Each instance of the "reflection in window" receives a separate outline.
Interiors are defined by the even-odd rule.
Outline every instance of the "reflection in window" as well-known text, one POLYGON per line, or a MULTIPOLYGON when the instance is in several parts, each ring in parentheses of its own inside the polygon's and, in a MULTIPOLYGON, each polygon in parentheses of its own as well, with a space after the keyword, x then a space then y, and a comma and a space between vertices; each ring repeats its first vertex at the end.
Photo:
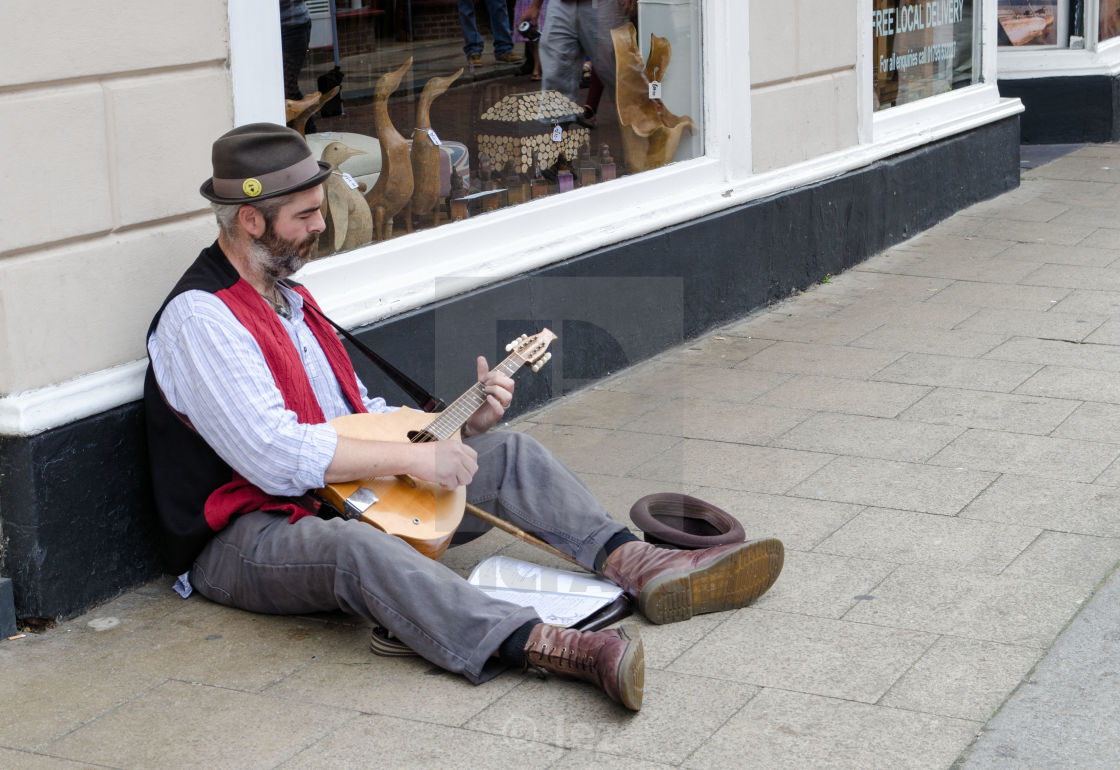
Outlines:
POLYGON ((980 76, 978 34, 978 24, 974 14, 975 0, 875 0, 873 14, 875 110, 905 104, 979 82, 980 76))
POLYGON ((1099 19, 1099 39, 1103 41, 1120 35, 1120 0, 1100 0, 1099 19))
POLYGON ((301 131, 316 154, 336 167, 326 186, 327 230, 320 241, 320 256, 590 185, 702 155, 698 0, 601 0, 597 4, 543 0, 518 0, 337 0, 333 15, 328 0, 280 0, 288 124, 301 131))

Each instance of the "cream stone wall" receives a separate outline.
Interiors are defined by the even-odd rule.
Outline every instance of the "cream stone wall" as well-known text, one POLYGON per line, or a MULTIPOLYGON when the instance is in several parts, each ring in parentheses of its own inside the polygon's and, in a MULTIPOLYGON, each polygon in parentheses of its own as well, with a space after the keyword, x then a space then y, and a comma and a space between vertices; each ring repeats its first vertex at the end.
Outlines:
POLYGON ((227 0, 115 0, 111 3, 4 3, 0 16, 0 207, 0 396, 46 386, 144 357, 143 331, 176 276, 214 236, 213 220, 197 190, 208 168, 211 140, 233 125, 227 0))
POLYGON ((753 166, 756 173, 768 171, 858 144, 857 56, 859 31, 857 0, 750 0, 750 51, 753 166))

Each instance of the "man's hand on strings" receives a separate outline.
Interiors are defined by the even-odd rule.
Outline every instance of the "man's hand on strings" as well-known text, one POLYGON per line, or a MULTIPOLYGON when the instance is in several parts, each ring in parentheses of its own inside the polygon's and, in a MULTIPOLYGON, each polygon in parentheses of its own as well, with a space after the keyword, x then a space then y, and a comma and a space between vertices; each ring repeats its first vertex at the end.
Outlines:
POLYGON ((435 483, 446 489, 454 489, 469 483, 478 469, 476 450, 458 441, 446 440, 445 441, 423 442, 409 445, 411 449, 418 454, 410 475, 435 483))
POLYGON ((511 377, 496 371, 490 371, 486 358, 479 356, 477 360, 478 379, 486 391, 486 400, 465 423, 463 430, 463 436, 477 435, 485 432, 502 419, 513 398, 514 382, 511 377))

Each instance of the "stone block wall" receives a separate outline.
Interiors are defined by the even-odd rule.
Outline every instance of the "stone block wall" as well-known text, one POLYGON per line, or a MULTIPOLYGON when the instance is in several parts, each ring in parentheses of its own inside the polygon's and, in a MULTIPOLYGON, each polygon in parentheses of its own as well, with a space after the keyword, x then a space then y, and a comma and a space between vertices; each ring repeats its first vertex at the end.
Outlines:
POLYGON ((765 172, 858 144, 857 51, 859 33, 857 0, 750 0, 750 56, 753 158, 755 172, 765 172))
POLYGON ((0 204, 6 224, 0 232, 0 396, 44 386, 144 357, 142 331, 174 274, 212 234, 212 221, 196 191, 208 166, 211 140, 233 125, 226 1, 206 0, 175 4, 122 0, 112 3, 7 3, 0 28, 0 143, 5 155, 0 168, 0 204))

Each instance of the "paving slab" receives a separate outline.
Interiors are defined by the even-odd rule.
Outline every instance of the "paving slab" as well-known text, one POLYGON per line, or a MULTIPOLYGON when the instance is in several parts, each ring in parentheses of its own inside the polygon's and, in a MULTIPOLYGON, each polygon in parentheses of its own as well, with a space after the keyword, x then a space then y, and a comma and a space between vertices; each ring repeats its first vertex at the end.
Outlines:
POLYGON ((798 424, 771 442, 774 446, 840 455, 910 461, 924 461, 936 454, 964 432, 963 428, 953 426, 933 425, 863 416, 832 413, 818 413, 798 424))
POLYGON ((1070 293, 1070 289, 1038 286, 1007 285, 974 281, 957 281, 929 298, 930 303, 947 303, 999 309, 1014 309, 1043 311, 1065 298, 1070 293))
POLYGON ((685 439, 652 459, 633 468, 629 475, 641 478, 683 482, 708 486, 776 494, 784 493, 832 460, 834 456, 822 453, 690 439, 685 439))
POLYGON ((1044 478, 1004 474, 997 479, 961 512, 962 517, 1003 522, 1058 531, 1115 538, 1120 536, 1120 517, 1115 516, 1120 507, 1120 490, 1113 487, 1096 484, 1087 484, 1044 478))
MULTIPOLYGON (((1096 433, 1086 428, 1087 435, 1078 435, 1078 427, 1071 427, 1067 434, 1064 427, 1079 410, 1089 405, 1073 400, 1044 398, 946 387, 935 389, 898 417, 903 420, 1040 435, 1056 434, 1069 438, 1097 440, 1096 433)), ((1078 421, 1077 425, 1082 425, 1085 421, 1078 421)))
POLYGON ((711 366, 698 367, 656 360, 611 379, 601 385, 602 389, 666 397, 687 397, 744 403, 787 382, 791 375, 783 372, 711 366))
POLYGON ((879 381, 986 391, 1009 392, 1021 385, 1043 367, 1036 364, 918 353, 910 353, 875 374, 874 378, 879 381))
POLYGON ((1062 300, 1054 304, 1054 310, 1059 312, 1070 313, 1097 314, 1107 316, 1120 313, 1120 292, 1098 290, 1092 287, 1080 287, 1067 294, 1062 300))
POLYGON ((958 766, 962 768, 1060 768, 1064 767, 1101 768, 1120 766, 1120 699, 1116 698, 1117 674, 1120 669, 1120 618, 1115 611, 1120 599, 1120 579, 1114 572, 1085 608, 1055 642, 1050 652, 986 726, 982 735, 958 766))
POLYGON ((1001 431, 969 429, 929 460, 931 464, 1082 482, 1092 482, 1120 456, 1120 445, 1011 433, 1001 431))
POLYGON ((1049 531, 1045 531, 1003 571, 1003 575, 1050 583, 1066 584, 1086 589, 1094 589, 1104 574, 1108 574, 1120 561, 1120 542, 1112 538, 1049 531))
POLYGON ((890 687, 937 639, 931 634, 751 608, 738 611, 672 664, 670 671, 769 687, 775 687, 874 704, 890 687))
POLYGON ((1021 280, 1021 284, 1074 289, 1084 286, 1093 286, 1105 291, 1114 291, 1120 288, 1120 277, 1115 270, 1105 267, 1097 267, 1074 265, 1042 265, 1021 280))
POLYGON ((168 681, 59 739, 46 748, 50 755, 124 769, 222 767, 273 768, 355 717, 356 713, 270 698, 229 689, 181 681, 168 681), (122 736, 135 736, 143 739, 122 740, 122 736))
POLYGON ((1029 672, 1044 652, 1037 648, 947 636, 941 636, 879 702, 880 704, 923 713, 976 721, 986 721, 998 708, 1029 672))
POLYGON ((898 326, 885 324, 851 342, 853 348, 870 348, 889 351, 979 357, 995 348, 1007 339, 1007 335, 955 330, 927 329, 916 329, 911 326, 898 326))
POLYGON ((280 766, 284 768, 322 768, 326 770, 348 767, 413 767, 470 768, 512 766, 528 768, 550 768, 565 755, 564 749, 538 741, 522 740, 509 735, 497 735, 427 723, 423 720, 402 719, 378 715, 363 715, 353 719, 305 749, 280 766))
POLYGON ((1043 261, 1031 262, 1023 260, 996 259, 1010 244, 999 241, 983 241, 976 239, 980 243, 998 244, 1003 247, 990 253, 962 254, 954 252, 929 253, 900 250, 893 252, 895 258, 887 267, 881 268, 883 272, 950 279, 1008 284, 1016 284, 1042 266, 1043 261))
POLYGON ((814 553, 859 556, 896 564, 926 564, 939 566, 947 570, 995 575, 1002 572, 1042 534, 1040 529, 938 515, 868 508, 855 517, 816 547, 814 553))
POLYGON ((1112 404, 1120 404, 1120 373, 1114 371, 1092 370, 1066 366, 1044 366, 1014 389, 1016 393, 1112 404))
POLYGON ((796 770, 807 768, 873 768, 885 770, 949 767, 957 756, 973 739, 982 723, 777 689, 766 689, 726 723, 707 743, 683 764, 688 768, 735 767, 746 761, 752 766, 796 770))
POLYGON ((843 618, 852 622, 982 640, 1045 648, 1079 609, 1089 593, 1083 588, 998 576, 972 574, 923 564, 900 565, 873 592, 874 598, 857 604, 843 618))
MULTIPOLYGON (((1066 245, 1058 247, 1051 244, 1019 243, 999 253, 1000 261, 1022 262, 1035 267, 1043 263, 1052 265, 1079 266, 1102 268, 1114 263, 1120 256, 1120 243, 1108 240, 1103 235, 1093 239, 1087 238, 1075 246, 1066 245), (1097 246, 1096 243, 1111 243, 1113 245, 1097 246)), ((1017 274, 1021 279, 1030 273, 1017 274)), ((1115 240, 1115 231, 1111 237, 1115 240)), ((1033 283, 1028 280, 1024 283, 1033 283)))
POLYGON ((1120 372, 1120 347, 1110 345, 1081 343, 1058 339, 1042 339, 1022 337, 1015 337, 995 348, 985 355, 987 359, 1022 362, 1087 370, 1097 370, 1109 372, 1120 372))
POLYGON ((928 393, 929 388, 914 385, 891 382, 879 382, 810 375, 796 375, 786 383, 757 397, 753 403, 786 408, 837 412, 878 417, 894 417, 928 393))
POLYGON ((787 548, 782 578, 752 606, 771 611, 838 620, 875 588, 898 565, 881 559, 877 551, 862 551, 859 556, 848 556, 819 552, 807 552, 787 548))
POLYGON ((1081 404, 1059 425, 1053 431, 1054 436, 1106 443, 1120 443, 1120 405, 1087 402, 1081 404))
POLYGON ((942 468, 922 464, 841 456, 791 490, 790 495, 945 515, 955 515, 996 479, 997 474, 956 468, 942 468))
POLYGON ((898 358, 898 354, 887 350, 865 350, 851 347, 792 342, 778 342, 749 358, 737 367, 769 371, 851 378, 863 378, 877 371, 898 358))
POLYGON ((872 330, 884 325, 909 328, 952 329, 977 312, 977 307, 966 305, 956 305, 946 302, 936 302, 896 300, 890 296, 869 299, 839 311, 833 317, 836 326, 843 328, 872 330))
POLYGON ((1059 303, 1047 311, 981 309, 957 325, 957 329, 1013 336, 1021 336, 1052 339, 1081 341, 1101 327, 1108 320, 1108 315, 1059 311, 1063 303, 1059 303))
POLYGON ((657 407, 626 423, 625 428, 630 432, 659 434, 737 443, 767 444, 814 414, 811 410, 776 407, 755 403, 741 403, 684 397, 662 400, 657 407))

